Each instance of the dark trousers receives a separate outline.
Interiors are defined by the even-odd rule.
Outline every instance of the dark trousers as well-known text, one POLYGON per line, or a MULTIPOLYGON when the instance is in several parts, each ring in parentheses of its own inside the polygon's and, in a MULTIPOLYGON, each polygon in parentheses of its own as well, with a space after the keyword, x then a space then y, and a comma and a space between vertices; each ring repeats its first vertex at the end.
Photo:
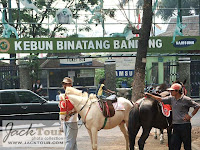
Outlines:
POLYGON ((179 150, 181 149, 181 145, 183 142, 184 146, 184 149, 187 150, 191 150, 191 124, 189 123, 185 123, 187 124, 173 124, 173 131, 171 139, 171 149, 174 150, 179 150))

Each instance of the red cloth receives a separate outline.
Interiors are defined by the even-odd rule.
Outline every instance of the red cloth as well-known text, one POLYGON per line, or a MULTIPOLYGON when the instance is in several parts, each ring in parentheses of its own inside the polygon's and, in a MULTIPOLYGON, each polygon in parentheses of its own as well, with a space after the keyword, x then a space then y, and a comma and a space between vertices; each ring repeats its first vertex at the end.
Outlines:
POLYGON ((67 113, 68 114, 74 107, 70 101, 67 95, 65 96, 65 100, 63 100, 61 99, 59 103, 60 109, 60 114, 67 113))
POLYGON ((170 111, 172 111, 172 109, 170 105, 169 104, 165 104, 162 102, 160 102, 162 110, 162 112, 164 116, 169 117, 170 115, 170 111))
POLYGON ((187 95, 187 91, 184 85, 183 87, 183 91, 184 95, 187 95))

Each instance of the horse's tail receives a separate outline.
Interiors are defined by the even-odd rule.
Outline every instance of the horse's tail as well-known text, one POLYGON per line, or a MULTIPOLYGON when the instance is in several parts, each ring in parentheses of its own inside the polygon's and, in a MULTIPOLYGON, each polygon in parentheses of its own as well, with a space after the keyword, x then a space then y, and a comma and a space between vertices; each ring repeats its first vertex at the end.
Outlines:
POLYGON ((135 140, 135 139, 140 128, 140 124, 139 113, 139 105, 137 104, 135 104, 133 108, 130 111, 129 115, 128 128, 129 138, 130 146, 130 150, 134 150, 135 140))

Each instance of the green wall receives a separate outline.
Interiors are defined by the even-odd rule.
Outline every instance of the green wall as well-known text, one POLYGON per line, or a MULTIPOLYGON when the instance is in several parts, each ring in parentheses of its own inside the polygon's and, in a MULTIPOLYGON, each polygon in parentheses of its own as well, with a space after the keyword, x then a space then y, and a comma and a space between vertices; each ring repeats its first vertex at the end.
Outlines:
MULTIPOLYGON (((158 84, 160 84, 164 83, 164 64, 165 62, 176 61, 177 59, 177 57, 175 56, 166 56, 164 57, 147 57, 146 70, 146 78, 147 84, 151 84, 153 83, 152 79, 151 75, 152 77, 152 63, 158 63, 158 84)), ((176 72, 176 68, 174 67, 172 71, 175 72, 176 72)), ((171 77, 169 82, 174 81, 173 77, 172 79, 171 77)), ((171 71, 170 72, 171 74, 171 71)))

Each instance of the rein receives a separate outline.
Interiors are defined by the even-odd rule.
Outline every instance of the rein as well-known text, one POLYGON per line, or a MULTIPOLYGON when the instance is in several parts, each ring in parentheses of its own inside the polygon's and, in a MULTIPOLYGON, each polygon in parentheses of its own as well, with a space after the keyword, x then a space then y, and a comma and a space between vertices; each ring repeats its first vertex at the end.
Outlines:
MULTIPOLYGON (((80 113, 86 105, 89 99, 89 97, 86 102, 83 106, 79 111, 80 113)), ((79 102, 78 106, 80 104, 79 102)))
MULTIPOLYGON (((88 109, 84 118, 85 121, 83 121, 84 124, 86 128, 87 128, 85 124, 86 122, 86 118, 93 103, 97 102, 99 101, 94 101, 92 102, 91 102, 88 109)), ((88 102, 89 98, 88 98, 86 102, 83 106, 79 111, 80 112, 81 112, 88 102)))

